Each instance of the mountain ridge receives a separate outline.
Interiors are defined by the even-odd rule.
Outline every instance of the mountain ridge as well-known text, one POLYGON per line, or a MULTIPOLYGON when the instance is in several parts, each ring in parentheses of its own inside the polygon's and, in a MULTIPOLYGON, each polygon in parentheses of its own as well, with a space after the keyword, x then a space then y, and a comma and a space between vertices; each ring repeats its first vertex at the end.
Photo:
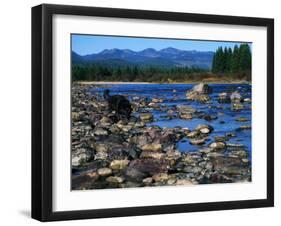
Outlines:
POLYGON ((210 68, 212 63, 214 52, 210 51, 184 50, 179 49, 171 47, 168 47, 160 50, 156 50, 153 48, 147 48, 139 51, 135 51, 128 49, 120 49, 116 48, 110 49, 105 49, 97 53, 81 55, 72 50, 72 61, 75 65, 75 63, 97 63, 102 62, 106 64, 111 62, 114 60, 124 61, 123 62, 128 65, 157 66, 172 67, 174 66, 179 67, 191 67, 210 68))

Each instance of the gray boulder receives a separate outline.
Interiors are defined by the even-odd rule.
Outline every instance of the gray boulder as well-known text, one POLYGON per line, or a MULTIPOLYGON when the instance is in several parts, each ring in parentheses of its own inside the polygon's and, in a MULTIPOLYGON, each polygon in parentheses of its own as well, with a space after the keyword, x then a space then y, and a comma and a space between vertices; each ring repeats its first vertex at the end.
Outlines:
POLYGON ((192 88, 192 91, 194 91, 198 93, 199 94, 210 94, 212 93, 212 89, 208 84, 202 83, 200 83, 196 85, 192 88))

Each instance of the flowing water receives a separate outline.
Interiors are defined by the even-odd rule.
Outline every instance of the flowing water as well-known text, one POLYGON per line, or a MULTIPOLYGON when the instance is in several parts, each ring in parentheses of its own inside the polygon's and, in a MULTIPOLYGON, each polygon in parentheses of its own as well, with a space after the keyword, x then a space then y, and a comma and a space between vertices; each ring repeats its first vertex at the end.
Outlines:
MULTIPOLYGON (((209 124, 215 129, 209 136, 210 140, 204 146, 213 141, 215 136, 223 136, 227 133, 233 132, 237 135, 229 140, 230 143, 243 144, 251 157, 251 130, 236 130, 242 125, 251 125, 251 104, 244 104, 244 109, 240 111, 231 111, 231 104, 220 104, 217 102, 217 98, 220 93, 225 92, 237 91, 245 98, 251 98, 251 85, 245 84, 211 84, 214 93, 210 94, 211 99, 211 103, 209 104, 200 103, 192 101, 186 99, 186 92, 192 88, 193 84, 113 84, 106 87, 110 89, 111 95, 118 94, 127 96, 131 101, 133 97, 159 98, 163 99, 163 102, 158 104, 162 106, 175 109, 176 105, 187 105, 191 106, 197 110, 207 114, 217 116, 217 119, 209 121, 203 120, 205 119, 194 118, 190 120, 186 120, 178 118, 172 119, 167 118, 167 111, 155 110, 150 111, 154 114, 154 121, 146 125, 156 125, 162 127, 167 127, 172 128, 177 126, 189 128, 191 130, 195 129, 198 124, 209 124), (250 120, 246 122, 239 122, 234 119, 239 117, 245 117, 250 120)), ((183 139, 178 142, 178 149, 183 152, 198 150, 198 146, 191 145, 187 139, 183 139)), ((91 91, 102 93, 105 88, 95 88, 91 91)))

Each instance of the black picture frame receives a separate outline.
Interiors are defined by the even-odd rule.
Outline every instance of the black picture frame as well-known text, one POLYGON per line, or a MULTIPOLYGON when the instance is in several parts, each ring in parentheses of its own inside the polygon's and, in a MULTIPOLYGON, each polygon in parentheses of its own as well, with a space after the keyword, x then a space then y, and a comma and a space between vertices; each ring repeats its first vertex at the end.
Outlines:
POLYGON ((171 12, 151 11, 124 9, 58 5, 43 4, 32 8, 32 218, 43 221, 71 220, 75 219, 98 218, 130 216, 141 215, 161 214, 202 211, 221 210, 264 207, 269 207, 274 206, 274 19, 230 16, 194 14, 171 12), (89 16, 108 17, 170 21, 175 21, 218 24, 231 25, 241 25, 267 27, 267 198, 255 200, 217 202, 186 204, 177 204, 154 206, 84 210, 79 210, 56 212, 52 210, 52 111, 52 100, 53 96, 52 91, 52 17, 56 14, 89 16))

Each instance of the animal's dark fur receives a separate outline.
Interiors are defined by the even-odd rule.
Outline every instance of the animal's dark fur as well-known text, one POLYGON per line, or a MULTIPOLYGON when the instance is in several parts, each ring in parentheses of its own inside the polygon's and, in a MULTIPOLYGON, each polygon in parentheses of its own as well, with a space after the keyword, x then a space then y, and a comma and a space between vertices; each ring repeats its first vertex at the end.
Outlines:
POLYGON ((129 119, 132 111, 131 105, 127 98, 121 95, 116 95, 110 96, 109 94, 110 92, 107 88, 104 92, 104 100, 105 98, 108 102, 109 109, 110 111, 114 110, 117 118, 119 120, 123 118, 129 119))

